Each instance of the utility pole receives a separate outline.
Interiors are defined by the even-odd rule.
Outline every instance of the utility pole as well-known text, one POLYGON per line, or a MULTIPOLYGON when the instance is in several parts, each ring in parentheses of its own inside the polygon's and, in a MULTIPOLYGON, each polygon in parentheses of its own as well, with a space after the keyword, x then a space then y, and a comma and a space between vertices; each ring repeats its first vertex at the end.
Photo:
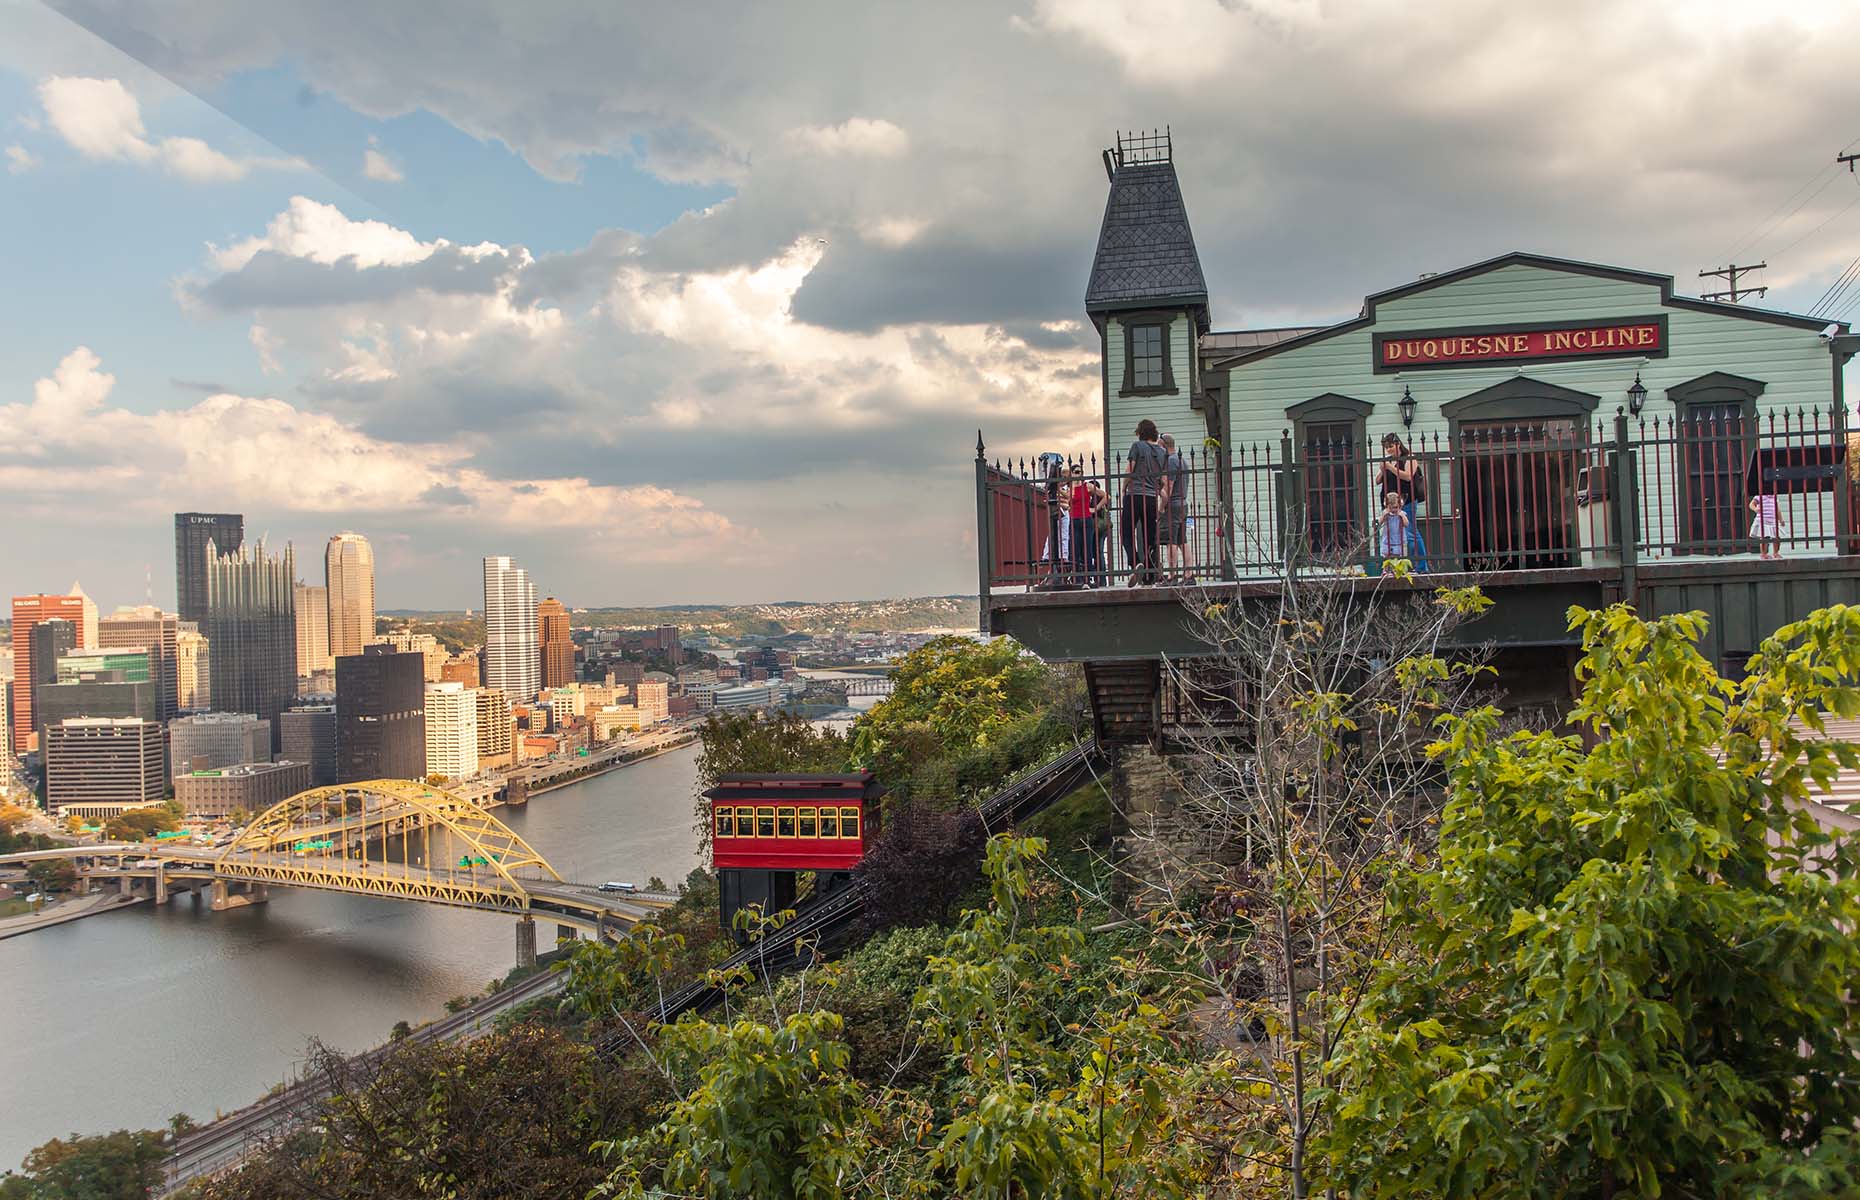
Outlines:
POLYGON ((1855 173, 1855 161, 1860 158, 1860 153, 1837 155, 1837 165, 1844 164, 1848 165, 1851 173, 1855 173))
POLYGON ((1700 278, 1717 277, 1728 279, 1728 288, 1724 291, 1702 294, 1701 300, 1715 300, 1726 299, 1735 305, 1744 296, 1751 295, 1764 296, 1767 292, 1767 286, 1739 288, 1738 277, 1744 273, 1767 268, 1767 262, 1760 262, 1756 264, 1740 265, 1733 263, 1723 268, 1699 271, 1700 278))

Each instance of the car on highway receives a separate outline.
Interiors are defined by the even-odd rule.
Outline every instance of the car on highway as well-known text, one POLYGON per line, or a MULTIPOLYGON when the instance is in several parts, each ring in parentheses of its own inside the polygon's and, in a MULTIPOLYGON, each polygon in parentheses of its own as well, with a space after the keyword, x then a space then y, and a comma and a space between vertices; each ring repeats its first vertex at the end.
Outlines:
POLYGON ((630 894, 637 891, 636 886, 629 882, 609 881, 598 886, 597 890, 604 893, 621 893, 630 894))

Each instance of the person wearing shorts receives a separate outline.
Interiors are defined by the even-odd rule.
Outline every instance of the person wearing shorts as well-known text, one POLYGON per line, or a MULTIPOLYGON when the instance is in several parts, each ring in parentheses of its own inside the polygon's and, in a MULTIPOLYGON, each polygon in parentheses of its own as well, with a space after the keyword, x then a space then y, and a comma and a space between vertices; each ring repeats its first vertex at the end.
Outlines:
POLYGON ((1164 582, 1194 583, 1192 557, 1188 537, 1187 470, 1184 458, 1177 450, 1174 435, 1162 434, 1159 441, 1167 454, 1165 473, 1167 497, 1159 512, 1158 542, 1163 552, 1164 582))

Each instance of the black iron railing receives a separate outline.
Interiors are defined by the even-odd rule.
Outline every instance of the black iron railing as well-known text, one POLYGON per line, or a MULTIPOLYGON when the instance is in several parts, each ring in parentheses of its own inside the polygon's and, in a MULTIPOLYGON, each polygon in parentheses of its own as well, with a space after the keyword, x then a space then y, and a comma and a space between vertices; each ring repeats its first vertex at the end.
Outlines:
POLYGON ((1814 556, 1856 553, 1856 499, 1846 423, 1838 410, 1777 410, 1756 416, 1732 406, 1694 406, 1676 416, 1462 421, 1452 436, 1433 432, 1393 446, 1361 439, 1350 426, 1309 425, 1273 444, 1182 448, 1156 480, 1146 451, 1134 468, 1125 455, 988 460, 977 441, 978 562, 983 590, 1063 589, 1280 578, 1288 567, 1374 573, 1403 558, 1417 571, 1462 573, 1608 568, 1695 556, 1814 556))

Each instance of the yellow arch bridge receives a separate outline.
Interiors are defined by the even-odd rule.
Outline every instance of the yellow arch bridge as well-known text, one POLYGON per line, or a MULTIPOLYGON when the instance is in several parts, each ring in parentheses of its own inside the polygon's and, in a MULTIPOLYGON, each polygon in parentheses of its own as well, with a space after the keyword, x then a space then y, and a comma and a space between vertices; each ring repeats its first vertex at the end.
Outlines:
POLYGON ((479 806, 445 789, 411 781, 376 780, 313 789, 294 795, 262 813, 226 845, 213 847, 152 843, 76 846, 0 857, 0 862, 62 857, 77 860, 92 880, 153 881, 156 901, 164 903, 171 890, 211 883, 215 908, 256 902, 270 885, 307 888, 505 913, 519 917, 518 958, 534 957, 534 918, 545 917, 567 930, 608 938, 675 900, 673 896, 637 892, 603 892, 597 885, 565 881, 526 840, 479 806))

